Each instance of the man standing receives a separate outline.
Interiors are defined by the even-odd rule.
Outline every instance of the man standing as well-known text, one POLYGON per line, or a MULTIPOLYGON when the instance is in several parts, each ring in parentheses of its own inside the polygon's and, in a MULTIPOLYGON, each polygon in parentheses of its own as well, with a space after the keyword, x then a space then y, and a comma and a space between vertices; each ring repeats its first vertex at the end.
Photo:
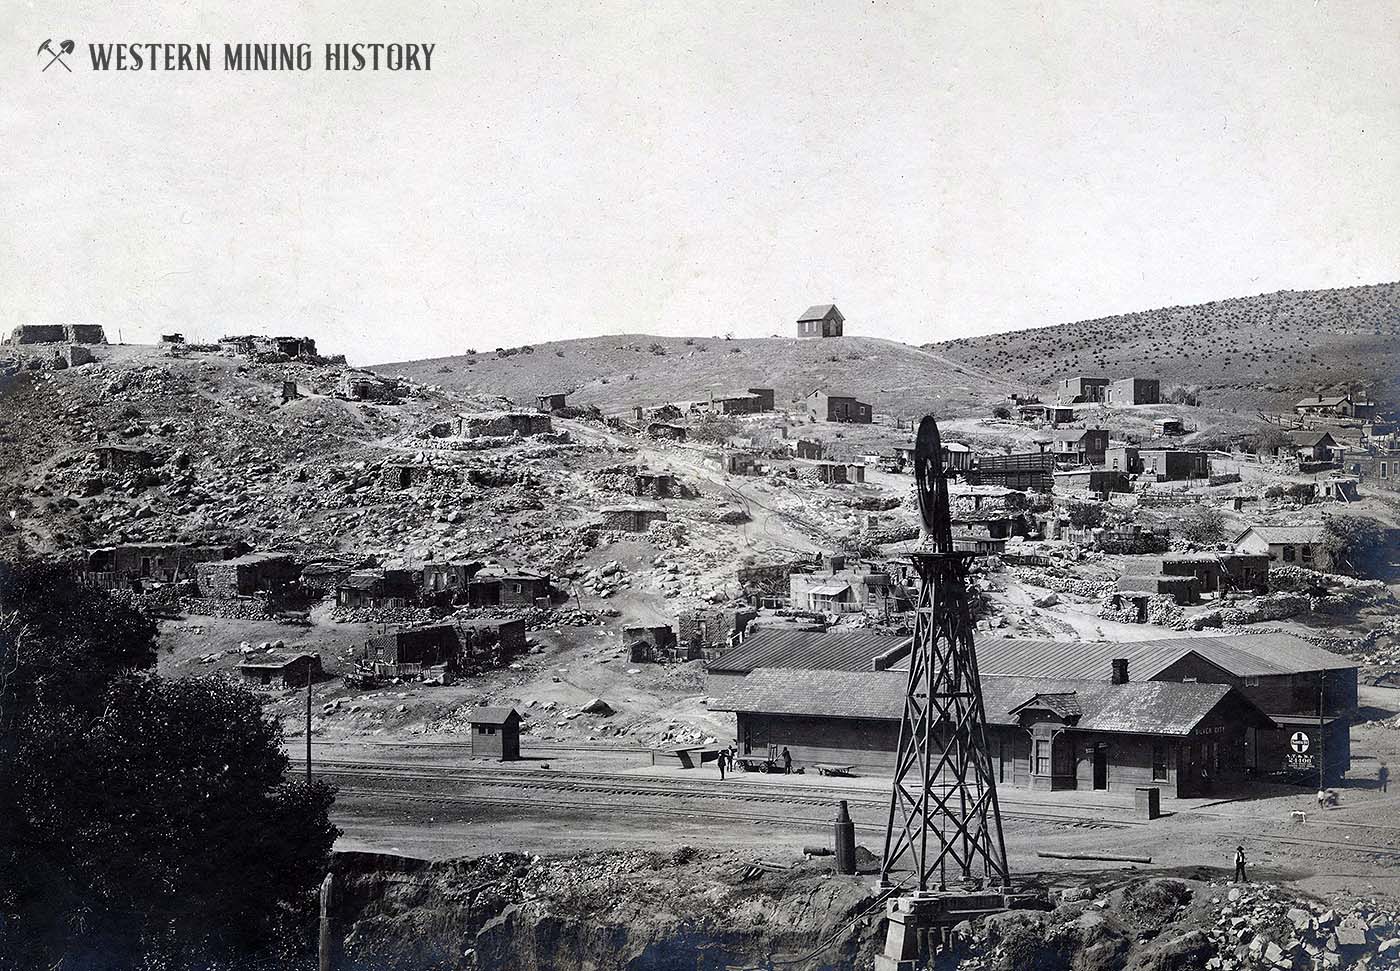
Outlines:
POLYGON ((1378 779, 1379 787, 1382 793, 1386 793, 1388 789, 1389 770, 1387 764, 1383 763, 1379 766, 1378 773, 1378 779))
POLYGON ((781 756, 784 767, 784 774, 791 774, 792 761, 792 757, 787 747, 784 747, 781 752, 781 756))
POLYGON ((722 749, 717 753, 717 764, 719 772, 720 780, 724 781, 725 777, 726 763, 726 751, 722 749))
POLYGON ((1235 871, 1234 882, 1239 883, 1247 882, 1245 874, 1246 859, 1244 851, 1242 846, 1237 846, 1235 857, 1235 871))

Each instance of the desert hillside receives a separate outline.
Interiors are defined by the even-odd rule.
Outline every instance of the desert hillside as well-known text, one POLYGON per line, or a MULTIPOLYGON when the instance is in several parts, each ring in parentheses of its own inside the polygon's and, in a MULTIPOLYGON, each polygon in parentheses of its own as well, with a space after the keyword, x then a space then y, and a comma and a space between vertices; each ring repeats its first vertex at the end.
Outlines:
POLYGON ((669 338, 643 335, 612 335, 498 350, 477 347, 478 354, 374 366, 383 374, 399 373, 419 381, 478 395, 503 395, 518 403, 533 403, 535 394, 554 390, 569 392, 571 405, 596 405, 605 412, 623 412, 632 406, 701 399, 751 387, 772 387, 780 408, 818 388, 849 393, 873 404, 877 413, 910 416, 932 411, 941 414, 982 413, 990 397, 999 399, 1017 388, 997 373, 951 361, 939 353, 884 339, 852 336, 818 340, 780 339, 669 338))
POLYGON ((1164 391, 1175 383, 1201 388, 1204 399, 1217 405, 1244 408, 1273 408, 1309 393, 1358 385, 1380 400, 1393 401, 1400 393, 1400 282, 1331 290, 1281 292, 1188 306, 1179 306, 928 345, 927 349, 1010 381, 1045 388, 1061 377, 1079 373, 1160 377, 1164 391))

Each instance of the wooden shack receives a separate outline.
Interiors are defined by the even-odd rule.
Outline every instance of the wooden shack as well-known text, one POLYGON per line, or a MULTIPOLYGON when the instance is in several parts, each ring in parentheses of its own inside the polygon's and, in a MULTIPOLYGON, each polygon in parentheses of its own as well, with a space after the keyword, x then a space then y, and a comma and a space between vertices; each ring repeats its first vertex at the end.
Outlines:
POLYGON ((478 707, 472 711, 469 720, 471 725, 472 753, 473 758, 491 758, 503 761, 514 761, 520 759, 519 734, 521 718, 514 708, 496 707, 478 707))

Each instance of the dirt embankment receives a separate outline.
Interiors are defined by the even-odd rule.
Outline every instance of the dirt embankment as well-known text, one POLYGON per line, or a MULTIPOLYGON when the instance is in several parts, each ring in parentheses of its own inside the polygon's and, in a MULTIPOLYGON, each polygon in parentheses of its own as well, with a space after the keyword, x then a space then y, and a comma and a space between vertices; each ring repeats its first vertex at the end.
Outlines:
POLYGON ((818 952, 811 967, 841 968, 870 963, 875 945, 878 904, 867 878, 835 876, 828 860, 770 873, 739 854, 704 852, 683 846, 672 852, 608 852, 554 860, 511 854, 430 864, 357 854, 339 856, 338 926, 344 936, 341 969, 511 969, 517 971, 576 968, 719 971, 818 952))
MULTIPOLYGON (((837 876, 828 857, 761 865, 747 854, 679 848, 672 852, 604 852, 552 859, 514 854, 432 863, 358 854, 340 856, 337 922, 345 940, 340 967, 349 971, 404 968, 473 971, 729 971, 788 966, 809 969, 868 969, 883 946, 883 900, 871 876, 837 876)), ((1165 971, 1400 968, 1400 912, 1369 899, 1319 901, 1274 884, 1226 884, 1219 874, 1202 870, 1155 876, 1113 870, 1062 875, 1056 887, 1027 886, 1027 907, 955 928, 953 949, 939 966, 960 971, 1165 971)))

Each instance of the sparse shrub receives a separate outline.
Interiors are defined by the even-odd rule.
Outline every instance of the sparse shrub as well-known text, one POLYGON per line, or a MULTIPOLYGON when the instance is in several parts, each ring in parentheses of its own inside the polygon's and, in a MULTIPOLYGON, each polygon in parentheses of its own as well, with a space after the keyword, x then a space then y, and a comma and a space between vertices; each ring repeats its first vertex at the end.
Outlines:
POLYGON ((649 347, 650 353, 657 356, 666 356, 666 347, 658 342, 652 342, 649 347))
POLYGON ((1012 415, 1010 408, 1005 405, 995 405, 992 410, 992 414, 994 418, 1005 420, 1010 419, 1012 415))
POLYGON ((565 356, 563 350, 556 350, 555 353, 556 357, 560 357, 561 358, 565 356))
POLYGON ((740 431, 740 424, 733 419, 718 415, 706 415, 689 426, 688 436, 692 441, 709 442, 723 442, 740 431))
POLYGON ((1068 517, 1071 525, 1078 529, 1092 529, 1102 526, 1105 521, 1105 514, 1103 505, 1095 502, 1077 501, 1071 501, 1068 508, 1068 517))
POLYGON ((1213 545, 1224 540, 1225 520, 1223 513, 1215 506, 1204 504, 1198 504, 1186 512, 1181 518, 1181 534, 1187 541, 1202 545, 1213 545))

